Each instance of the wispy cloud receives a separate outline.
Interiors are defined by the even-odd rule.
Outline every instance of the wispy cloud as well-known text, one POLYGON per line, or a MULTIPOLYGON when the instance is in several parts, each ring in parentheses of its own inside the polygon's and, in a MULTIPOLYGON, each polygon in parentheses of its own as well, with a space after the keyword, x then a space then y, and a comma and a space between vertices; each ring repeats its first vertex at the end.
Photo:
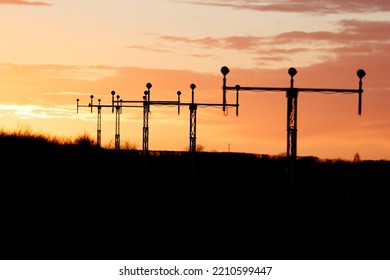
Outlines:
MULTIPOLYGON (((257 48, 261 45, 274 45, 309 42, 327 41, 333 43, 366 42, 371 42, 376 41, 380 42, 387 41, 390 28, 390 22, 378 21, 343 20, 339 22, 340 27, 338 31, 334 32, 328 31, 317 31, 313 32, 295 31, 281 33, 271 37, 245 36, 234 36, 218 38, 206 37, 202 38, 178 37, 179 36, 164 35, 159 37, 160 40, 195 45, 206 48, 219 48, 239 50, 252 50, 257 48)), ((304 51, 304 48, 295 48, 292 50, 286 52, 304 51)))
POLYGON ((242 54, 250 55, 254 61, 275 62, 290 61, 292 56, 306 54, 311 55, 318 62, 322 59, 328 60, 331 57, 359 54, 371 54, 382 55, 388 52, 390 40, 388 37, 390 30, 390 22, 384 21, 342 20, 338 22, 338 29, 334 31, 292 31, 280 33, 269 37, 257 36, 248 36, 206 37, 196 38, 168 35, 163 35, 158 37, 159 44, 171 44, 179 46, 184 50, 187 46, 192 48, 196 47, 210 52, 209 57, 218 50, 223 50, 238 51, 242 54))
MULTIPOLYGON (((192 51, 188 52, 185 51, 185 48, 183 48, 183 44, 177 45, 174 48, 172 45, 164 44, 163 42, 167 43, 169 42, 174 44, 183 42, 189 45, 193 43, 195 45, 199 44, 203 45, 202 49, 207 49, 207 39, 192 39, 184 37, 166 36, 161 36, 164 38, 160 42, 152 46, 146 45, 130 45, 125 48, 141 51, 143 51, 160 54, 167 54, 184 55, 188 57, 201 58, 208 58, 212 59, 215 58, 215 55, 208 53, 193 53, 192 51)), ((216 44, 219 39, 214 39, 216 44)))
POLYGON ((30 1, 18 0, 0 0, 0 5, 15 5, 32 6, 48 6, 52 4, 45 2, 30 1))
POLYGON ((139 50, 146 51, 154 52, 159 53, 168 53, 172 51, 165 49, 163 48, 165 47, 154 47, 139 45, 129 45, 131 46, 127 46, 126 48, 139 50))
POLYGON ((61 96, 90 96, 91 94, 92 93, 80 92, 69 91, 63 92, 65 91, 60 91, 58 92, 46 92, 42 93, 42 95, 46 95, 61 96))
POLYGON ((111 67, 103 66, 94 66, 72 65, 48 65, 46 66, 42 66, 42 70, 48 74, 57 76, 55 78, 71 79, 84 80, 90 81, 91 80, 99 80, 106 77, 112 77, 116 75, 116 69, 111 67))
POLYGON ((59 106, 55 106, 49 107, 34 105, 26 105, 4 104, 0 104, 0 114, 4 117, 9 116, 17 116, 21 119, 30 119, 34 118, 45 119, 51 119, 67 117, 74 114, 74 108, 67 108, 59 106))
POLYGON ((160 37, 162 38, 160 39, 168 41, 173 41, 191 44, 196 44, 201 45, 205 47, 220 47, 221 45, 221 43, 219 39, 210 37, 206 37, 195 39, 194 39, 187 37, 181 37, 175 36, 165 35, 160 37))
POLYGON ((76 98, 80 98, 87 97, 92 94, 97 96, 104 93, 110 94, 112 88, 107 88, 107 84, 116 85, 120 69, 106 66, 90 66, 68 65, 30 65, 0 64, 0 76, 4 79, 1 85, 3 93, 1 102, 8 104, 37 104, 41 105, 54 104, 58 105, 67 103, 71 101, 76 106, 76 98), (9 92, 13 92, 13 94, 6 94, 9 92))
POLYGON ((16 73, 20 76, 24 76, 29 74, 34 73, 35 78, 44 76, 46 78, 54 77, 57 79, 81 80, 90 81, 99 80, 104 78, 116 76, 117 69, 113 67, 108 66, 94 65, 57 65, 52 64, 40 65, 34 65, 30 66, 26 65, 8 64, 0 64, 0 70, 7 74, 16 74, 16 73), (28 72, 29 68, 34 72, 28 72))
POLYGON ((175 2, 185 3, 195 5, 199 5, 240 9, 251 10, 261 12, 281 12, 310 13, 333 14, 349 12, 356 13, 361 13, 381 11, 390 11, 390 2, 385 0, 375 0, 371 1, 361 0, 354 1, 350 0, 342 1, 337 0, 321 1, 297 0, 264 1, 242 0, 226 0, 222 1, 216 0, 205 0, 191 1, 180 0, 175 2))
POLYGON ((388 36, 390 29, 390 22, 380 21, 370 21, 348 20, 343 20, 339 22, 340 27, 339 31, 335 32, 323 31, 311 32, 295 31, 282 33, 276 36, 272 42, 273 43, 290 43, 296 41, 302 42, 303 41, 328 41, 334 43, 342 42, 345 43, 353 41, 354 42, 371 42, 374 40, 380 42, 383 40, 388 40, 388 36))
MULTIPOLYGON (((285 48, 287 49, 279 48, 271 48, 267 50, 267 53, 272 54, 295 54, 304 52, 309 50, 306 48, 285 48)), ((263 50, 261 53, 265 53, 263 50)))
POLYGON ((248 49, 252 49, 256 47, 264 38, 252 36, 234 36, 222 38, 212 37, 193 38, 180 36, 167 35, 163 35, 158 38, 162 41, 177 43, 190 45, 197 46, 207 49, 212 48, 219 48, 239 50, 248 49))

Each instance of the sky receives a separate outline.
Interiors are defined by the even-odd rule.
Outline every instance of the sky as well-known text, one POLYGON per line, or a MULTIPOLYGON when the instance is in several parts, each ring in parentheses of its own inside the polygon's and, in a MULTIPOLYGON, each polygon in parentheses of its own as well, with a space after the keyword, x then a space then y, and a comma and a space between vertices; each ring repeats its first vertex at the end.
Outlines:
MULTIPOLYGON (((111 91, 115 91, 122 100, 141 101, 148 82, 152 84, 151 101, 177 101, 177 91, 182 91, 181 102, 191 102, 191 83, 195 84, 195 103, 222 104, 222 66, 228 66, 227 86, 258 87, 290 87, 289 67, 295 67, 298 72, 294 78, 294 86, 300 88, 358 89, 359 79, 356 74, 358 69, 364 69, 367 75, 363 79, 362 115, 358 115, 358 95, 342 93, 300 92, 298 96, 297 117, 297 156, 314 156, 325 159, 353 159, 357 152, 363 160, 390 160, 390 82, 388 68, 390 64, 390 4, 389 0, 323 1, 291 0, 276 1, 234 0, 109 0, 50 0, 42 1, 0 0, 0 55, 0 129, 15 131, 29 130, 46 135, 69 138, 87 134, 96 139, 97 130, 97 110, 81 106, 77 112, 76 99, 80 99, 80 105, 87 106, 92 95, 104 105, 111 105, 111 91)), ((287 131, 287 103, 285 91, 239 91, 239 115, 235 115, 235 107, 223 112, 221 106, 197 106, 196 142, 207 151, 236 152, 276 155, 286 153, 287 131)), ((149 117, 149 149, 182 151, 189 147, 190 113, 188 106, 181 106, 179 115, 176 106, 153 105, 149 117)), ((143 110, 137 107, 124 107, 120 116, 120 135, 121 145, 129 144, 142 149, 143 110)), ((110 108, 102 107, 102 145, 113 145, 115 137, 115 117, 110 108)), ((227 103, 235 103, 235 91, 228 91, 227 103)))

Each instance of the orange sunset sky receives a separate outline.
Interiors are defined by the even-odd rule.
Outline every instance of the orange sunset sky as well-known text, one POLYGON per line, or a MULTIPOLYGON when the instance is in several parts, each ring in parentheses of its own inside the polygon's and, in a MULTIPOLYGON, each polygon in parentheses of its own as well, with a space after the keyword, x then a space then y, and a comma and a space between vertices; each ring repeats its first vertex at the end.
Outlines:
MULTIPOLYGON (((74 137, 86 133, 96 138, 97 109, 91 114, 89 108, 82 108, 76 113, 76 98, 80 99, 80 105, 88 105, 90 94, 102 100, 102 104, 110 104, 112 89, 124 100, 141 100, 147 82, 152 83, 151 100, 176 100, 176 92, 180 89, 182 102, 190 102, 191 94, 190 83, 196 83, 195 101, 205 103, 222 103, 222 65, 231 68, 227 78, 227 86, 268 87, 288 87, 290 80, 287 70, 294 66, 298 71, 295 80, 295 87, 335 88, 358 89, 357 69, 364 69, 362 115, 358 115, 358 94, 300 92, 298 100, 298 156, 315 156, 326 159, 338 158, 352 160, 357 151, 364 160, 390 159, 390 0, 324 1, 286 0, 281 1, 229 0, 84 0, 48 0, 44 1, 0 0, 1 43, 0 48, 0 128, 7 130, 31 129, 35 132, 62 137, 74 137)), ((197 111, 197 144, 203 145, 206 151, 258 153, 274 155, 286 152, 286 92, 241 91, 239 117, 232 108, 225 115, 221 108, 199 107, 197 111)), ((183 151, 189 144, 189 107, 182 107, 179 116, 176 107, 152 106, 149 118, 149 149, 183 151)), ((128 142, 142 148, 142 124, 143 113, 141 108, 123 108, 121 119, 121 144, 128 142)), ((109 108, 102 108, 102 144, 114 143, 115 117, 109 108)), ((228 103, 235 103, 235 92, 228 91, 228 103)))

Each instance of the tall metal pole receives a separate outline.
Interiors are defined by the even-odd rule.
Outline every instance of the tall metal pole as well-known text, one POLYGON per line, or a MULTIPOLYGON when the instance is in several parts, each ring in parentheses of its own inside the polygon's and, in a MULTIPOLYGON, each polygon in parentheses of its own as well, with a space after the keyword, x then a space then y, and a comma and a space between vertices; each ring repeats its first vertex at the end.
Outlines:
POLYGON ((115 149, 118 150, 120 149, 120 115, 121 107, 119 103, 119 95, 117 95, 117 104, 115 107, 116 111, 115 128, 115 149))
POLYGON ((101 100, 102 99, 98 99, 98 112, 97 129, 97 147, 101 148, 101 108, 102 108, 100 104, 101 100))
POLYGON ((194 90, 196 87, 196 85, 195 84, 191 84, 190 87, 192 91, 192 96, 191 103, 189 107, 190 111, 190 152, 196 152, 196 118, 197 104, 195 104, 194 99, 194 90))
POLYGON ((180 99, 181 91, 177 91, 177 95, 178 99, 177 103, 178 105, 178 116, 180 113, 180 99))
POLYGON ((144 156, 148 153, 149 139, 149 131, 148 118, 150 111, 150 89, 152 86, 151 82, 146 84, 147 89, 144 93, 143 100, 143 143, 142 148, 144 156))
POLYGON ((297 72, 295 68, 290 68, 288 72, 291 75, 290 86, 286 91, 287 103, 287 159, 289 163, 289 168, 293 168, 292 166, 296 160, 297 152, 297 106, 298 90, 294 88, 294 82, 293 78, 297 72))
POLYGON ((148 124, 149 108, 149 104, 147 101, 147 91, 145 91, 145 96, 143 97, 144 101, 143 112, 143 146, 142 148, 144 156, 148 151, 148 131, 149 129, 148 124))
POLYGON ((112 99, 112 113, 114 113, 115 103, 114 96, 115 98, 115 91, 111 91, 112 99))
POLYGON ((91 99, 89 106, 90 104, 91 110, 91 114, 93 111, 93 101, 94 95, 90 95, 90 101, 91 99))
POLYGON ((222 99, 223 109, 222 107, 223 112, 225 112, 226 104, 226 76, 230 71, 228 67, 224 66, 221 68, 221 72, 223 75, 223 84, 222 88, 223 92, 223 101, 222 99))
POLYGON ((148 112, 150 113, 150 89, 152 86, 152 84, 151 83, 148 83, 146 84, 147 90, 148 95, 147 93, 148 108, 148 112))
POLYGON ((358 102, 358 114, 361 115, 362 99, 362 95, 363 91, 362 86, 362 80, 365 76, 366 74, 364 70, 363 69, 359 69, 357 72, 357 76, 359 77, 359 88, 358 93, 359 97, 358 102))

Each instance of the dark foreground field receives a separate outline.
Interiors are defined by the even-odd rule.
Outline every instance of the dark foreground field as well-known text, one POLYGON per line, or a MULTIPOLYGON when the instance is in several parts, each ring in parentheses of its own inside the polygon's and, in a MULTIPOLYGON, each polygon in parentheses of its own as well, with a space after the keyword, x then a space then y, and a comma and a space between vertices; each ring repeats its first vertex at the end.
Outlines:
POLYGON ((0 141, 1 163, 1 259, 390 259, 389 201, 390 161, 363 161, 359 162, 321 161, 315 158, 301 158, 297 160, 295 184, 287 185, 286 160, 282 158, 232 153, 196 153, 155 152, 146 157, 135 151, 120 151, 100 149, 86 145, 61 145, 46 143, 45 141, 2 137, 0 141))

